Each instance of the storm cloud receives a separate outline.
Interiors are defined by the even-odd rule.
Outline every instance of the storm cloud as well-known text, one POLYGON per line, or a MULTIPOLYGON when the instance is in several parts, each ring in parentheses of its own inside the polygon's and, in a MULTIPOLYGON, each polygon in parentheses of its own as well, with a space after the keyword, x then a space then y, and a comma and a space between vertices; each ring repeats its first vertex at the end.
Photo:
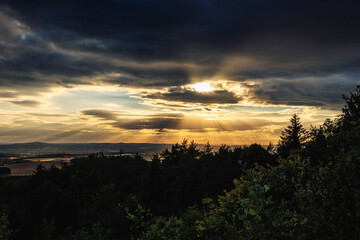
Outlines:
MULTIPOLYGON (((316 106, 332 108, 338 107, 341 101, 341 94, 349 91, 359 83, 360 26, 359 3, 351 1, 286 1, 282 0, 268 1, 223 1, 215 0, 195 1, 191 0, 177 1, 156 0, 152 1, 140 1, 126 0, 101 2, 97 1, 17 1, 1 0, 0 5, 0 83, 3 88, 29 95, 56 87, 74 87, 81 85, 111 84, 120 87, 149 89, 176 88, 207 79, 217 79, 234 81, 249 86, 246 98, 267 104, 316 106), (302 86, 298 79, 307 84, 302 86)), ((184 90, 175 92, 149 94, 144 97, 172 101, 209 103, 236 103, 239 99, 227 90, 205 94, 184 90)))

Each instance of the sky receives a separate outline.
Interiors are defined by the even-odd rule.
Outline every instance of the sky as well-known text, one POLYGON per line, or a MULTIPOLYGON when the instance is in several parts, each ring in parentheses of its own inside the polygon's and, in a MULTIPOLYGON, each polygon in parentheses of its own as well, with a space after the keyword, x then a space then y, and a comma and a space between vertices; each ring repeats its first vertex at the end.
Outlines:
POLYGON ((287 125, 292 114, 297 113, 305 127, 320 125, 326 118, 333 118, 339 115, 344 104, 341 94, 349 94, 360 82, 360 3, 351 1, 267 0, 180 0, 128 0, 90 1, 0 0, 0 143, 40 142, 59 143, 121 142, 134 143, 176 143, 185 138, 200 143, 239 145, 255 143, 264 144, 277 143, 281 132, 287 125))

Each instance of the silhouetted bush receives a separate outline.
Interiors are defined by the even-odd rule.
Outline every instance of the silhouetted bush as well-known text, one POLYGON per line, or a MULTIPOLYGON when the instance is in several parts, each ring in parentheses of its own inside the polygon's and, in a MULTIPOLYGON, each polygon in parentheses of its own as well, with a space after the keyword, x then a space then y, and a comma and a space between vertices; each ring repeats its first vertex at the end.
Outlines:
POLYGON ((6 167, 0 167, 0 175, 10 174, 11 173, 11 169, 6 167))

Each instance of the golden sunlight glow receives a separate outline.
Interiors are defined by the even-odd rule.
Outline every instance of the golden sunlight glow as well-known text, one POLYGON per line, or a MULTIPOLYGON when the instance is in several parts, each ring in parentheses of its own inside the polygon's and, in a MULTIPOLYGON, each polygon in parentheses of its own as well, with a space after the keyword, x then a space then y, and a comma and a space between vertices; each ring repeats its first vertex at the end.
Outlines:
POLYGON ((214 88, 210 86, 210 83, 206 83, 206 82, 204 83, 198 83, 191 85, 190 86, 198 92, 210 92, 214 90, 214 88))

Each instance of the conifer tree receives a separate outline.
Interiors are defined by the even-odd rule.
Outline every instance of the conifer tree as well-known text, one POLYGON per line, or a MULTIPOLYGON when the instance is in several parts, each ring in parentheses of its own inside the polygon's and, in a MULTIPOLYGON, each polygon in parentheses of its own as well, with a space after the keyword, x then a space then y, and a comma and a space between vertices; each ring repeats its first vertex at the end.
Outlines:
POLYGON ((300 117, 296 114, 294 114, 290 120, 290 124, 287 128, 282 131, 278 145, 277 153, 283 158, 287 158, 290 155, 291 151, 301 149, 307 137, 307 132, 303 127, 300 121, 300 117))

